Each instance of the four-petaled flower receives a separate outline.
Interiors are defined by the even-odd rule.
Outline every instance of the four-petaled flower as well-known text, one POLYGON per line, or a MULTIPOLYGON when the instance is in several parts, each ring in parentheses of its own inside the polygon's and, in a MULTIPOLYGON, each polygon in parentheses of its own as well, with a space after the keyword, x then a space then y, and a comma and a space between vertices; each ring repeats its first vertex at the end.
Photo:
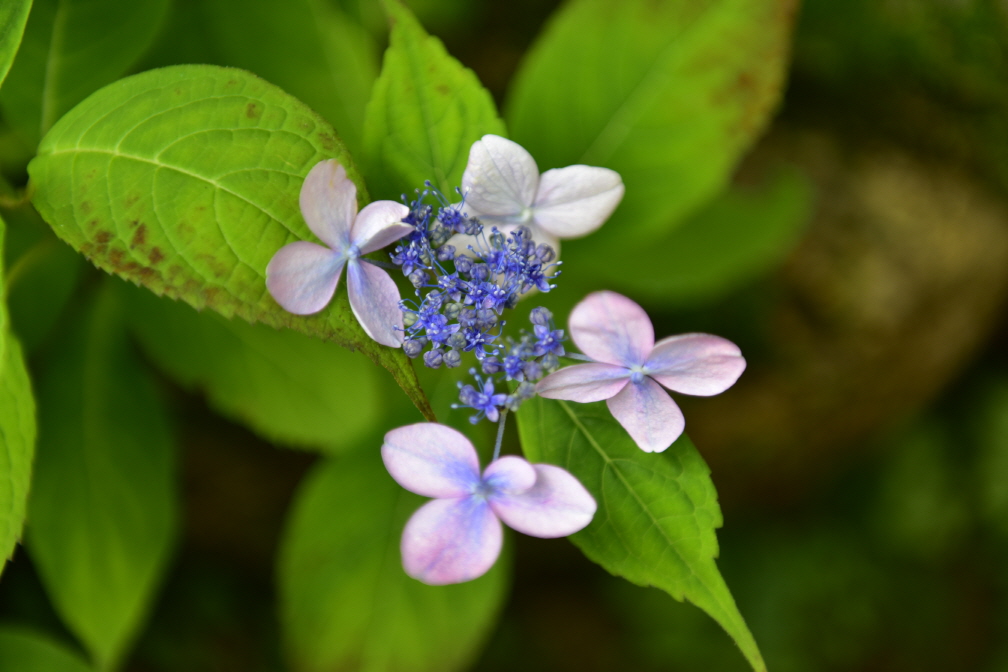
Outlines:
POLYGON ((308 227, 326 246, 304 241, 293 242, 278 250, 266 268, 266 285, 274 299, 287 311, 300 315, 315 314, 327 305, 335 292, 343 267, 347 266, 348 295, 352 311, 368 335, 380 344, 395 347, 402 345, 403 326, 399 291, 388 273, 367 261, 362 255, 382 248, 412 232, 414 228, 402 221, 409 213, 409 207, 392 201, 376 201, 357 212, 356 186, 346 175, 345 168, 333 159, 315 164, 305 179, 300 192, 300 208, 308 227))
POLYGON ((428 584, 439 585, 463 582, 482 576, 494 563, 502 549, 502 521, 516 530, 532 536, 550 538, 566 536, 582 529, 591 521, 596 509, 596 502, 577 479, 562 468, 546 464, 531 464, 517 456, 504 456, 489 464, 481 476, 477 453, 467 438, 453 428, 431 423, 420 423, 394 429, 386 434, 382 452, 384 463, 394 479, 405 488, 420 495, 435 498, 416 511, 405 526, 401 543, 403 567, 407 574, 428 584))
POLYGON ((588 295, 572 311, 569 320, 570 337, 580 350, 594 361, 562 368, 537 383, 537 393, 544 397, 585 403, 604 400, 613 415, 645 452, 660 452, 669 447, 682 433, 685 423, 681 410, 661 386, 677 392, 700 396, 719 394, 734 384, 745 368, 745 362, 738 347, 726 339, 708 334, 687 334, 669 337, 655 343, 652 323, 643 309, 631 300, 614 292, 604 291, 588 295))
POLYGON ((499 228, 505 235, 520 224, 531 228, 533 240, 549 245, 559 253, 559 239, 577 238, 595 231, 608 219, 623 197, 624 187, 620 175, 610 169, 580 165, 548 170, 540 175, 537 164, 531 155, 517 143, 495 135, 485 135, 471 146, 469 158, 462 180, 462 189, 465 196, 464 208, 467 213, 499 228))

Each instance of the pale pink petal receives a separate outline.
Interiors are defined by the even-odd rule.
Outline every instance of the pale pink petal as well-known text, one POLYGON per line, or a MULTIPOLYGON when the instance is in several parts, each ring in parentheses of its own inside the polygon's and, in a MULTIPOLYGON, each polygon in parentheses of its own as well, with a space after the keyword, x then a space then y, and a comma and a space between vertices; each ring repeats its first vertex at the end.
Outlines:
POLYGON ((515 456, 503 456, 488 465, 483 474, 483 484, 494 491, 515 493, 522 492, 532 487, 536 481, 536 474, 533 468, 525 459, 515 456))
POLYGON ((522 533, 543 538, 551 538, 571 535, 590 524, 597 507, 595 500, 575 477, 560 467, 544 464, 533 464, 537 478, 534 487, 522 493, 495 493, 489 500, 494 513, 507 525, 522 533))
POLYGON ((402 344, 403 332, 402 314, 399 306, 400 296, 398 288, 387 272, 365 261, 354 259, 348 263, 347 279, 349 299, 353 313, 369 337, 381 344, 392 347, 398 347, 402 344))
POLYGON ((467 497, 458 499, 437 499, 429 502, 416 511, 407 523, 402 536, 401 549, 404 570, 410 576, 430 585, 441 585, 464 582, 477 578, 487 572, 499 556, 503 537, 501 524, 483 498, 467 497))
POLYGON ((546 398, 567 400, 586 403, 607 399, 618 393, 629 381, 631 373, 626 367, 616 365, 599 363, 585 363, 565 367, 548 375, 536 384, 536 393, 546 398))
POLYGON ((463 191, 466 195, 465 210, 471 215, 489 219, 508 218, 517 221, 532 213, 526 211, 533 203, 539 180, 538 167, 529 153, 517 143, 495 135, 486 135, 472 145, 468 162, 462 180, 463 191))
POLYGON ((646 452, 661 452, 668 448, 683 432, 685 422, 681 411, 665 390, 650 378, 644 377, 641 383, 630 383, 618 394, 608 400, 607 405, 616 420, 624 427, 640 448, 646 452))
POLYGON ((409 214, 409 208, 403 204, 385 200, 373 202, 366 206, 358 213, 350 234, 351 242, 357 246, 362 254, 366 254, 382 248, 414 231, 414 227, 401 221, 409 214))
POLYGON ((574 165, 563 168, 549 170, 541 175, 538 190, 532 207, 534 220, 542 229, 559 238, 568 239, 584 236, 598 229, 610 216, 620 202, 624 194, 624 187, 620 175, 614 171, 605 168, 574 165))
POLYGON ((632 300, 611 291, 600 291, 589 295, 572 310, 569 321, 571 339, 583 353, 597 361, 629 367, 643 365, 654 345, 654 334, 652 324, 644 310, 632 300))
POLYGON ((266 268, 266 286, 273 297, 286 311, 300 315, 312 314, 320 311, 329 303, 336 289, 343 266, 346 261, 345 257, 325 247, 305 241, 298 241, 284 246, 274 254, 266 268))
POLYGON ((417 494, 429 497, 463 497, 472 494, 480 484, 479 463, 477 453, 469 440, 457 430, 435 423, 416 423, 391 430, 386 434, 381 451, 384 463, 391 476, 403 487, 417 494))
POLYGON ((350 233, 357 212, 356 185, 346 177, 346 169, 333 158, 316 164, 305 178, 300 194, 300 208, 307 225, 316 236, 334 250, 344 251, 349 247, 350 233))
POLYGON ((666 387, 677 392, 700 396, 709 396, 721 393, 734 384, 744 370, 746 363, 738 347, 727 339, 707 334, 684 334, 663 339, 657 343, 646 363, 644 372, 666 387))

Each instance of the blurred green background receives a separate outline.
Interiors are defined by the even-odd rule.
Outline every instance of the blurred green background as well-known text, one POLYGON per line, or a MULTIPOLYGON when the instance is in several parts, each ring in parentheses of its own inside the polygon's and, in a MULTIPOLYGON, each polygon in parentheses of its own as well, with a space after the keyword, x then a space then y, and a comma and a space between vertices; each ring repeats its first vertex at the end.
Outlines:
MULTIPOLYGON (((738 342, 751 364, 739 384, 720 398, 682 400, 690 435, 711 467, 724 512, 719 565, 773 672, 1008 670, 1008 162, 1008 3, 997 0, 805 0, 800 10, 787 89, 775 119, 737 171, 731 191, 691 218, 667 247, 639 252, 688 269, 695 246, 718 244, 730 269, 706 279, 707 264, 684 274, 695 286, 674 278, 578 276, 568 307, 587 290, 605 286, 638 298, 654 317, 658 334, 708 330, 738 342), (732 261, 733 226, 755 221, 766 231, 766 255, 732 261)), ((280 450, 214 411, 238 418, 243 413, 163 377, 159 381, 176 419, 184 489, 183 539, 166 584, 126 669, 137 672, 283 669, 273 581, 276 548, 295 487, 317 458, 307 453, 280 450)), ((725 634, 700 610, 607 575, 565 541, 514 537, 512 595, 474 671, 746 670, 746 663, 725 634)), ((420 0, 410 3, 426 27, 504 103, 512 76, 526 50, 557 5, 551 1, 420 0)), ((50 607, 30 561, 20 551, 0 582, 0 620, 33 625, 72 640, 50 607)), ((196 2, 175 0, 161 36, 135 70, 170 62, 222 62, 191 23, 196 2)), ((365 0, 340 0, 341 9, 360 19, 377 48, 386 40, 382 14, 365 0)), ((19 326, 28 351, 45 331, 44 315, 19 326)), ((9 181, 19 182, 17 143, 10 141, 2 158, 9 181)), ((377 379, 368 394, 389 400, 399 392, 377 379)), ((568 262, 589 254, 570 243, 568 262)), ((159 361, 157 347, 144 344, 145 357, 159 361)), ((18 328, 16 294, 10 304, 18 328)))

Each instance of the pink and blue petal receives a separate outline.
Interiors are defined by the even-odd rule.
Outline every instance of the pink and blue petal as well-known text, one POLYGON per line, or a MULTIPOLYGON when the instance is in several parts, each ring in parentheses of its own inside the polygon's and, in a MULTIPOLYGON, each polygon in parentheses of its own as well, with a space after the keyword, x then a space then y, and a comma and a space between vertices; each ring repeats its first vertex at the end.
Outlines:
POLYGON ((402 346, 403 336, 403 322, 398 288, 387 272, 365 261, 353 259, 348 263, 347 282, 349 299, 352 311, 368 336, 380 344, 392 347, 402 346))
POLYGON ((273 298, 287 311, 299 315, 313 314, 322 310, 330 301, 335 292, 346 258, 328 248, 305 241, 298 241, 282 247, 271 259, 266 269, 266 286, 273 298))
POLYGON ((732 342, 717 336, 706 334, 684 334, 663 339, 657 343, 645 364, 645 372, 664 386, 676 392, 700 396, 711 396, 723 392, 734 384, 745 369, 746 363, 739 348, 732 342))
POLYGON ((347 177, 345 168, 334 159, 317 163, 309 172, 302 185, 299 201, 302 215, 311 231, 322 241, 334 250, 346 251, 350 242, 350 232, 357 213, 356 186, 347 177))
POLYGON ((532 466, 527 461, 520 457, 508 455, 501 457, 487 466, 483 474, 483 486, 493 492, 501 492, 516 493, 525 491, 533 487, 536 481, 536 473, 532 466))
POLYGON ((637 304, 624 296, 610 291, 601 291, 590 294, 574 307, 569 318, 570 336, 579 349, 586 355, 599 362, 627 367, 639 366, 644 363, 654 346, 653 326, 645 311, 637 304))
POLYGON ((481 482, 478 456, 470 441, 461 433, 449 427, 434 423, 419 423, 393 429, 387 433, 381 450, 383 460, 388 471, 401 486, 417 494, 429 497, 465 497, 475 492, 481 482))
POLYGON ((595 363, 587 363, 565 367, 548 375, 538 382, 536 388, 536 393, 545 398, 569 400, 581 403, 588 403, 607 399, 618 393, 629 383, 631 372, 626 367, 609 364, 595 363))
POLYGON ((496 515, 508 526, 527 535, 545 538, 552 538, 570 535, 584 528, 591 522, 597 507, 595 500, 575 477, 561 467, 545 464, 535 464, 536 481, 532 488, 520 493, 498 492, 491 496, 490 505, 496 515))
POLYGON ((647 452, 661 452, 668 448, 683 432, 685 424, 684 418, 679 408, 669 395, 657 382, 644 376, 640 382, 633 382, 625 387, 622 391, 607 401, 607 406, 614 417, 624 428, 641 449, 647 452))
POLYGON ((466 497, 455 499, 436 499, 427 503, 415 512, 406 525, 401 542, 403 568, 409 576, 431 585, 443 585, 469 581, 486 573, 498 558, 502 545, 503 534, 501 524, 484 498, 466 497))
POLYGON ((357 215, 351 230, 350 238, 352 243, 357 246, 361 254, 367 254, 385 247, 414 231, 412 226, 401 221, 409 215, 409 208, 403 204, 385 200, 373 202, 362 209, 357 215))

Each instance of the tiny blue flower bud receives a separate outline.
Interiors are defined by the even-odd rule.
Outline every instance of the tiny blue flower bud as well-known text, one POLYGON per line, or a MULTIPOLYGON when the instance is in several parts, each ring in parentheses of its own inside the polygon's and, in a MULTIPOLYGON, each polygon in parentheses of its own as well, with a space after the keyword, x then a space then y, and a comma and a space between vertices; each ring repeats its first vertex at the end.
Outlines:
POLYGON ((455 260, 455 266, 457 271, 461 274, 469 274, 473 266, 473 260, 469 257, 465 255, 459 255, 455 260))
POLYGON ((457 368, 461 363, 461 353, 457 350, 453 349, 444 353, 443 358, 444 365, 449 368, 457 368))
POLYGON ((467 344, 465 336, 462 333, 457 331, 447 338, 445 342, 450 347, 454 349, 463 349, 467 344))
POLYGON ((551 372, 555 370, 559 367, 559 360, 557 356, 551 353, 542 357, 540 364, 545 372, 551 372))
POLYGON ((523 368, 523 372, 527 380, 535 381, 541 378, 543 374, 541 366, 536 361, 529 361, 524 364, 523 368))
POLYGON ((425 366, 435 369, 439 368, 443 361, 443 356, 441 350, 432 350, 424 353, 423 359, 425 366))
POLYGON ((498 373, 503 370, 499 361, 496 357, 488 356, 482 360, 481 367, 484 374, 492 375, 498 373))
POLYGON ((417 357, 421 352, 423 348, 423 343, 415 339, 406 339, 404 342, 402 347, 406 355, 411 358, 417 357))
POLYGON ((486 281, 490 276, 490 271, 486 264, 474 264, 469 272, 469 273, 473 280, 480 282, 486 281))
POLYGON ((458 318, 464 307, 461 303, 454 302, 452 303, 448 303, 444 308, 443 315, 450 321, 454 321, 458 318))
POLYGON ((417 313, 412 311, 403 311, 403 323, 406 328, 413 326, 416 322, 418 318, 417 313))
POLYGON ((540 244, 536 250, 536 255, 541 262, 546 263, 554 260, 556 256, 555 250, 550 246, 546 244, 540 244))
POLYGON ((455 247, 451 245, 442 245, 437 251, 437 257, 438 261, 443 262, 452 261, 455 257, 455 247))
POLYGON ((530 314, 530 320, 533 324, 543 326, 548 326, 553 316, 551 312, 544 307, 537 307, 532 310, 530 314))
POLYGON ((417 269, 408 275, 409 280, 413 286, 418 288, 423 286, 426 284, 427 276, 422 270, 417 269))

